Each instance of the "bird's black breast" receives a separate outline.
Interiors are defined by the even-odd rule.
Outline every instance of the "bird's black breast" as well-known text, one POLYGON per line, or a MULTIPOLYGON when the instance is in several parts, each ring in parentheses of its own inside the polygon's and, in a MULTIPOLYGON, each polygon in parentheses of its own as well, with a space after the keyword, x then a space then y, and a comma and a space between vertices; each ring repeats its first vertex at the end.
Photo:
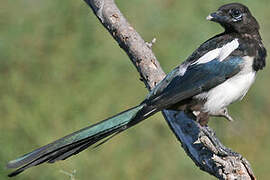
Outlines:
POLYGON ((267 53, 266 49, 262 46, 263 47, 259 47, 256 54, 253 64, 253 69, 256 71, 261 70, 265 67, 266 63, 266 59, 267 53))
POLYGON ((256 71, 261 70, 265 67, 266 63, 266 58, 267 54, 266 50, 263 45, 260 39, 261 38, 239 37, 239 45, 238 49, 232 53, 237 56, 243 56, 241 57, 247 56, 254 57, 253 65, 252 65, 254 70, 256 71))

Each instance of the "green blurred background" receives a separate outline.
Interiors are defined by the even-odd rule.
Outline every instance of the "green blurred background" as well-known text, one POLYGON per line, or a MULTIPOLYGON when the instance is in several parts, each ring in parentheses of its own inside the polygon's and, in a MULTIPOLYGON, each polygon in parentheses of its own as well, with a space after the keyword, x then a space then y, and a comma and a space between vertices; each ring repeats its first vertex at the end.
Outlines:
MULTIPOLYGON (((1 2, 0 13, 0 116, 1 120, 0 131, 0 179, 7 179, 6 175, 11 172, 5 168, 5 164, 16 157, 74 131, 108 117, 137 104, 144 98, 147 92, 136 71, 126 55, 99 22, 90 9, 83 1, 37 0, 13 0, 1 2)), ((75 180, 82 180, 88 179, 97 180, 115 179, 124 180, 132 180, 197 179, 206 180, 215 178, 199 170, 184 152, 179 143, 169 129, 160 113, 124 133, 114 138, 109 142, 95 150, 89 149, 70 159, 54 164, 47 164, 30 169, 14 179, 30 180, 34 179, 49 180, 70 179, 62 171, 71 172, 76 169, 75 180)), ((221 27, 214 23, 206 21, 205 17, 221 5, 232 1, 206 0, 202 1, 188 0, 118 0, 117 4, 129 21, 146 41, 151 41, 155 36, 158 40, 153 49, 164 70, 168 72, 186 58, 198 45, 212 36, 222 31, 221 27)), ((230 106, 231 115, 237 120, 233 123, 229 123, 221 118, 210 121, 210 126, 215 129, 218 136, 224 144, 241 153, 248 159, 252 166, 258 179, 270 179, 270 173, 270 141, 269 121, 270 111, 269 78, 270 72, 268 67, 263 71, 258 73, 256 82, 242 102, 230 106)), ((245 0, 239 1, 247 5, 255 15, 261 26, 261 34, 266 47, 270 47, 270 25, 269 0, 245 0)))

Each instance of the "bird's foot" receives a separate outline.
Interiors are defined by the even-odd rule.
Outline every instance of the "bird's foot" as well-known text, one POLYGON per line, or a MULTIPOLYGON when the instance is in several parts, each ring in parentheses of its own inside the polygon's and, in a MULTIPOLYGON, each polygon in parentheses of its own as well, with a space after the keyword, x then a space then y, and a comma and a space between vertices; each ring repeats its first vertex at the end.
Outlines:
POLYGON ((210 116, 212 116, 223 117, 229 121, 232 122, 235 120, 229 115, 228 110, 227 108, 224 108, 214 114, 210 114, 210 116))

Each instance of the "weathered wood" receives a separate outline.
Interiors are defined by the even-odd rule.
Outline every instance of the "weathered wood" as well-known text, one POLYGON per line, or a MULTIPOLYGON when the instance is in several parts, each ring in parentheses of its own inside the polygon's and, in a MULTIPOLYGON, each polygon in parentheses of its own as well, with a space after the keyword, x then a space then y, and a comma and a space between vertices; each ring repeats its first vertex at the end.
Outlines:
MULTIPOLYGON (((163 114, 171 129, 181 143, 184 149, 187 154, 201 170, 205 171, 219 179, 228 180, 233 180, 237 179, 246 180, 254 180, 256 179, 249 164, 246 159, 239 154, 225 147, 218 139, 215 135, 214 131, 207 126, 203 127, 192 119, 186 116, 184 112, 163 110, 163 114)), ((149 90, 150 90, 160 81, 165 77, 165 75, 151 48, 151 44, 145 42, 132 26, 127 21, 115 4, 114 0, 84 0, 91 8, 93 12, 104 26, 118 43, 120 47, 124 50, 140 74, 141 79, 149 90)))

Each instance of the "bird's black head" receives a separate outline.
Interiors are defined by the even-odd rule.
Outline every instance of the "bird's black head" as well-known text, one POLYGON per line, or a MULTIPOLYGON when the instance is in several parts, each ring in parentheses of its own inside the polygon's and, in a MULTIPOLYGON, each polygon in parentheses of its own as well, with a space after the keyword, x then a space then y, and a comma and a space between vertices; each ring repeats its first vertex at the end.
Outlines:
POLYGON ((227 4, 222 6, 215 12, 210 14, 207 18, 207 19, 218 23, 222 26, 224 27, 226 32, 234 32, 244 34, 252 34, 257 33, 259 29, 259 25, 255 18, 253 17, 251 13, 247 7, 239 3, 230 3, 232 4, 227 4))

